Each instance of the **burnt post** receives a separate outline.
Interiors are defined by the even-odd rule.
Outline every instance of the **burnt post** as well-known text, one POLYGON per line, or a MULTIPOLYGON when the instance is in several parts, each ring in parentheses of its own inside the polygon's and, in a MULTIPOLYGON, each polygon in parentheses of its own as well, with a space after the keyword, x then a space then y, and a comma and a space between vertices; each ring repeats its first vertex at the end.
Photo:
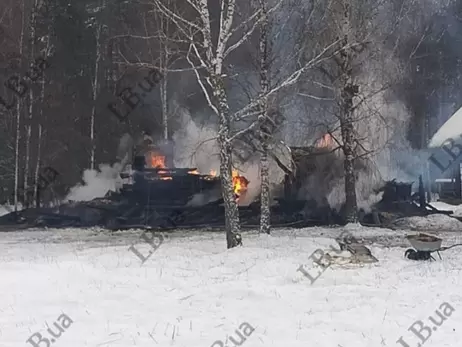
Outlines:
POLYGON ((419 203, 421 210, 426 210, 426 204, 425 189, 424 187, 422 175, 419 175, 419 203))

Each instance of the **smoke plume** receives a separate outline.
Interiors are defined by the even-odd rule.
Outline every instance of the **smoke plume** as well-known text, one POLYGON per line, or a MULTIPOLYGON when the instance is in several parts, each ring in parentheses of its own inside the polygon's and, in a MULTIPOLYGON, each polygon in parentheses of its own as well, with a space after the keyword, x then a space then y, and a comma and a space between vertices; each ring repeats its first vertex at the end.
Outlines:
POLYGON ((82 201, 89 201, 95 198, 103 197, 109 191, 117 191, 121 186, 121 179, 119 175, 121 168, 120 163, 115 163, 113 166, 105 164, 101 164, 98 170, 85 170, 83 174, 83 184, 79 184, 71 189, 65 200, 82 201))

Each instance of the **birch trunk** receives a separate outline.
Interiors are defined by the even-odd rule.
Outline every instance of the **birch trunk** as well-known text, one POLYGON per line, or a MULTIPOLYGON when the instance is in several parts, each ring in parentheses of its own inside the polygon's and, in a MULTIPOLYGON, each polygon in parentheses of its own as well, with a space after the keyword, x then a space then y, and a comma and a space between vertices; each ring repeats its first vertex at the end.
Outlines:
MULTIPOLYGON (((28 119, 26 127, 26 149, 25 158, 24 181, 24 193, 23 200, 28 208, 30 201, 30 194, 28 197, 29 187, 29 168, 31 159, 30 156, 30 144, 32 133, 32 127, 34 104, 34 95, 33 88, 29 88, 29 101, 27 119, 28 119)), ((30 51, 29 60, 30 65, 34 60, 35 51, 36 33, 36 23, 38 4, 38 0, 35 0, 33 7, 31 11, 30 34, 29 40, 30 44, 29 53, 30 51)))
POLYGON ((343 144, 344 160, 345 188, 345 219, 347 223, 355 223, 358 221, 357 212, 356 183, 356 178, 354 164, 355 155, 354 150, 354 134, 352 114, 351 110, 352 104, 352 98, 347 97, 344 101, 344 113, 341 117, 340 123, 341 127, 341 132, 343 144))
POLYGON ((237 246, 236 234, 240 233, 240 225, 238 205, 237 204, 232 179, 232 145, 228 140, 230 137, 230 117, 227 97, 223 81, 221 76, 212 76, 212 81, 214 89, 214 93, 217 99, 219 116, 219 126, 218 141, 220 149, 220 174, 225 211, 225 222, 227 246, 228 249, 237 246))
POLYGON ((163 138, 167 141, 169 137, 168 132, 168 108, 167 87, 168 87, 167 82, 167 67, 164 67, 163 72, 163 78, 160 84, 161 101, 162 105, 162 120, 163 134, 163 138))
MULTIPOLYGON (((45 79, 46 71, 42 71, 42 76, 40 82, 41 89, 40 90, 40 109, 38 123, 38 127, 37 144, 38 142, 37 151, 37 158, 34 176, 34 180, 35 184, 34 189, 34 200, 36 204, 36 208, 40 207, 39 184, 39 175, 41 164, 41 156, 42 142, 43 126, 42 126, 44 114, 43 113, 43 109, 45 106, 45 79)), ((46 49, 47 57, 50 49, 50 39, 51 35, 52 25, 50 24, 48 28, 47 40, 46 49)))
POLYGON ((271 226, 270 222, 271 214, 270 206, 269 175, 269 169, 268 154, 269 150, 268 148, 268 144, 264 143, 263 148, 260 159, 261 190, 261 208, 260 229, 260 233, 270 234, 270 230, 271 226))
MULTIPOLYGON (((163 74, 163 78, 160 83, 160 92, 162 107, 162 117, 163 137, 166 141, 169 138, 168 133, 168 97, 167 93, 168 81, 167 74, 168 76, 168 65, 170 57, 168 43, 161 39, 159 43, 160 45, 160 65, 163 74)), ((169 21, 163 17, 160 19, 161 25, 161 32, 165 33, 165 35, 169 35, 169 21)))
MULTIPOLYGON (((344 163, 345 185, 345 221, 348 223, 355 223, 358 221, 357 210, 356 184, 356 176, 354 164, 355 156, 354 147, 355 143, 354 126, 354 97, 359 93, 359 86, 354 82, 353 73, 353 62, 356 57, 355 51, 351 48, 346 48, 339 54, 340 66, 342 71, 340 91, 340 120, 341 134, 343 143, 344 163)), ((344 37, 343 43, 345 47, 354 42, 353 31, 354 30, 351 24, 351 5, 348 1, 344 0, 341 13, 342 19, 342 33, 344 37)))
MULTIPOLYGON (((270 227, 271 209, 270 211, 269 171, 268 154, 269 148, 267 134, 263 133, 260 137, 263 141, 260 162, 261 190, 261 205, 260 228, 260 233, 265 233, 270 234, 270 227)), ((261 93, 264 95, 268 93, 269 89, 269 58, 268 39, 269 23, 266 5, 266 0, 260 0, 260 5, 262 12, 263 20, 262 18, 260 41, 260 81, 261 93)), ((263 118, 263 122, 267 124, 268 116, 268 97, 262 97, 261 111, 263 118)))
MULTIPOLYGON (((14 211, 17 212, 18 208, 18 202, 19 190, 18 192, 19 184, 19 169, 20 135, 21 108, 22 103, 20 98, 18 97, 16 101, 17 102, 16 107, 16 123, 15 146, 15 169, 14 192, 14 211)), ((24 33, 25 19, 25 5, 23 0, 22 7, 22 21, 20 38, 19 47, 20 61, 19 66, 22 66, 23 58, 22 60, 23 48, 24 33)))
POLYGON ((101 59, 101 47, 100 38, 102 30, 102 23, 99 24, 96 31, 96 56, 95 65, 94 78, 92 82, 92 109, 90 123, 90 140, 91 144, 90 159, 90 167, 93 171, 95 168, 95 128, 96 106, 96 102, 98 94, 99 86, 99 70, 101 59))
MULTIPOLYGON (((35 184, 34 189, 34 195, 33 193, 35 203, 35 207, 37 208, 41 207, 39 202, 40 198, 38 190, 39 182, 39 176, 41 157, 41 153, 42 131, 42 125, 40 122, 38 125, 37 143, 38 141, 37 152, 37 158, 35 170, 34 175, 34 180, 35 184)), ((42 86, 41 99, 44 94, 44 86, 42 86)), ((40 117, 42 117, 43 113, 41 109, 40 112, 40 117)))
MULTIPOLYGON (((188 0, 188 2, 197 13, 199 19, 198 23, 191 22, 167 8, 170 2, 160 0, 155 2, 161 13, 174 23, 186 37, 190 44, 186 59, 191 66, 196 76, 197 81, 206 99, 209 106, 217 117, 219 126, 218 135, 218 140, 220 155, 220 175, 225 212, 227 248, 233 248, 241 243, 239 212, 233 187, 232 176, 232 153, 231 118, 224 79, 226 75, 223 71, 225 58, 235 49, 248 39, 253 29, 232 45, 228 46, 231 36, 236 32, 233 24, 236 7, 236 0, 223 0, 217 2, 221 7, 218 23, 212 25, 208 0, 188 0), (217 35, 212 32, 216 29, 218 30, 217 35), (197 62, 191 60, 192 55, 197 62), (199 70, 197 63, 201 65, 199 70), (200 42, 195 40, 200 38, 200 42), (208 89, 204 83, 206 81, 208 89)), ((168 135, 167 128, 167 111, 163 113, 164 136, 168 135)), ((164 92, 166 92, 166 84, 164 84, 164 92)))
MULTIPOLYGON (((41 80, 40 104, 41 105, 39 115, 38 125, 37 144, 38 142, 37 149, 37 158, 34 175, 34 180, 35 184, 34 189, 34 195, 33 193, 36 208, 40 208, 40 204, 39 179, 39 173, 41 165, 41 159, 42 139, 43 129, 42 125, 43 117, 43 109, 45 102, 45 77, 43 74, 41 80)), ((49 36, 48 39, 49 41, 49 36)))

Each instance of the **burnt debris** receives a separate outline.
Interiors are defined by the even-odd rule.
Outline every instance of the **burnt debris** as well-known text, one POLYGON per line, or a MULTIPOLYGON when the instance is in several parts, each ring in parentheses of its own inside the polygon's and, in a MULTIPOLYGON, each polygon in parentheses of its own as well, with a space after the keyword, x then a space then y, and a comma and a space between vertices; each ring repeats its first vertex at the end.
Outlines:
MULTIPOLYGON (((17 229, 19 223, 23 227, 45 226, 52 227, 85 227, 98 226, 113 230, 136 228, 148 228, 162 230, 197 228, 224 228, 225 219, 220 180, 216 173, 202 174, 195 168, 173 168, 173 152, 168 144, 161 146, 154 146, 150 138, 145 138, 132 152, 132 163, 119 175, 124 182, 117 192, 109 191, 105 197, 83 202, 68 202, 52 208, 28 208, 16 214, 10 214, 0 217, 0 224, 6 228, 17 229)), ((340 211, 330 208, 327 198, 330 187, 329 181, 333 166, 342 165, 330 145, 311 147, 291 147, 293 166, 292 172, 287 167, 282 196, 275 198, 271 207, 271 222, 273 226, 303 227, 321 225, 345 224, 340 211), (306 182, 310 182, 309 189, 317 189, 310 195, 306 190, 306 182), (319 169, 324 173, 319 175, 319 169)), ((417 193, 412 193, 412 183, 393 180, 385 183, 376 193, 383 193, 381 201, 373 206, 372 211, 368 213, 360 212, 360 222, 366 225, 387 226, 390 221, 405 216, 425 215, 432 213, 451 213, 451 211, 439 211, 426 203, 422 207, 422 189, 417 193)), ((260 213, 260 204, 258 200, 247 206, 239 206, 239 212, 242 228, 254 228, 259 225, 260 213)), ((246 186, 250 183, 245 177, 233 172, 233 181, 237 200, 246 193, 246 186)), ((328 143, 329 137, 322 140, 328 143)))

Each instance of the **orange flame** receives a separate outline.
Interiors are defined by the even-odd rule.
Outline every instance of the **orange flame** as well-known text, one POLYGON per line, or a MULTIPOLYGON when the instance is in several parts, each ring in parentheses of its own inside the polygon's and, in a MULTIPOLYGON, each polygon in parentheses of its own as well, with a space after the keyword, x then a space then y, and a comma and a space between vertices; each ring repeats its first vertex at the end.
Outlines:
POLYGON ((217 177, 217 171, 215 170, 210 170, 210 171, 209 175, 213 177, 217 177))
POLYGON ((165 163, 165 156, 156 155, 152 153, 151 152, 150 159, 150 163, 152 168, 166 168, 165 163))
POLYGON ((200 175, 200 174, 197 169, 195 170, 189 171, 188 174, 196 175, 200 175))
POLYGON ((247 191, 248 186, 249 182, 244 176, 240 176, 237 170, 233 170, 232 173, 232 180, 233 184, 234 192, 238 197, 240 196, 247 191))
MULTIPOLYGON (((165 161, 166 157, 158 154, 152 151, 149 155, 149 161, 151 168, 158 168, 162 169, 166 168, 165 161)), ((162 176, 169 173, 169 172, 164 170, 160 170, 156 172, 158 173, 156 174, 160 175, 159 179, 162 180, 171 180, 174 179, 170 176, 162 176)))

